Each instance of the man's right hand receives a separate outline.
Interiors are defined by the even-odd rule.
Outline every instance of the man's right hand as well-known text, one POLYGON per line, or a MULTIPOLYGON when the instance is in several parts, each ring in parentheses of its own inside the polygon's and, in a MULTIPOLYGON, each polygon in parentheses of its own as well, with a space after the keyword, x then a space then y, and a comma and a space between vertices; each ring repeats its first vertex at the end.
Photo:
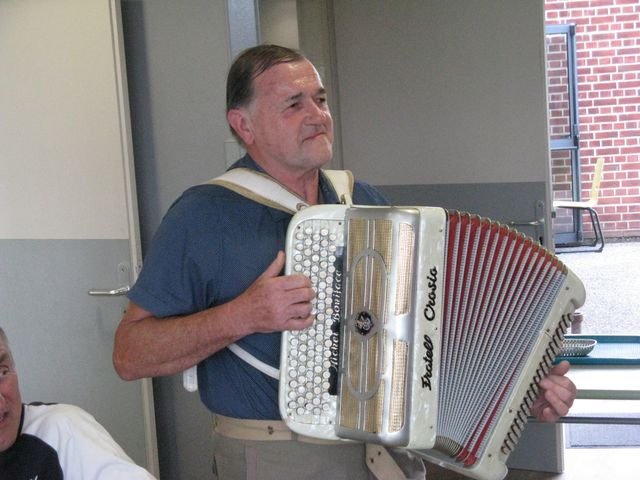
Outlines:
POLYGON ((250 333, 256 332, 265 333, 287 330, 298 330, 308 327, 313 321, 311 314, 312 307, 311 302, 315 296, 310 280, 305 275, 293 275, 281 276, 280 273, 283 269, 285 264, 285 255, 281 250, 275 259, 247 290, 231 302, 234 311, 241 314, 239 318, 243 318, 250 333))
POLYGON ((239 339, 254 332, 267 333, 286 330, 296 330, 308 327, 313 322, 311 302, 315 295, 308 278, 302 275, 280 276, 286 260, 284 253, 280 251, 276 258, 246 291, 230 302, 185 316, 158 318, 131 301, 116 332, 113 359, 116 370, 121 377, 128 380, 139 378, 175 374, 193 365, 239 339))

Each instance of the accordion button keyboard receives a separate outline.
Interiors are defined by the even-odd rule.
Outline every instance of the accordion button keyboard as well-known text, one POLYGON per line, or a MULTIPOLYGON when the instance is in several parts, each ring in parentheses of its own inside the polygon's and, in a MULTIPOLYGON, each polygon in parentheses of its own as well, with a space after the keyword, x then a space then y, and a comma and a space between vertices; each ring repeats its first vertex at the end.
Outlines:
POLYGON ((334 297, 335 287, 334 277, 337 271, 336 264, 339 260, 341 249, 344 243, 343 222, 339 220, 310 219, 298 227, 292 260, 292 272, 307 275, 317 296, 312 302, 312 314, 315 318, 314 324, 304 330, 290 332, 287 377, 286 381, 290 388, 287 404, 290 416, 299 423, 325 425, 335 422, 336 397, 328 392, 332 389, 331 360, 332 352, 337 349, 334 321, 334 302, 339 305, 340 299, 334 297))

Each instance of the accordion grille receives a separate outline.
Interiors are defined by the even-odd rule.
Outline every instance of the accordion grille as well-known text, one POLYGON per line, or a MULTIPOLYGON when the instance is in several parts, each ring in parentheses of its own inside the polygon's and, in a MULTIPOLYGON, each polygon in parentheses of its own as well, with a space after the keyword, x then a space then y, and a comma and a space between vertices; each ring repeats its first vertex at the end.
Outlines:
POLYGON ((340 413, 340 422, 343 426, 373 433, 381 432, 383 421, 385 391, 388 387, 380 377, 384 368, 385 348, 384 330, 379 325, 387 322, 388 275, 387 268, 391 261, 393 245, 393 221, 385 219, 371 219, 353 218, 348 221, 348 239, 346 259, 346 266, 350 276, 351 291, 345 307, 345 318, 352 318, 353 325, 349 326, 344 333, 346 341, 347 367, 342 377, 343 384, 340 413))
POLYGON ((405 414, 406 388, 406 376, 408 356, 408 342, 400 340, 394 340, 393 346, 392 388, 389 415, 389 432, 397 432, 401 430, 404 424, 405 414))
POLYGON ((395 315, 403 315, 408 313, 410 306, 413 275, 413 258, 415 233, 412 226, 407 223, 399 223, 397 256, 398 268, 396 294, 395 315))
MULTIPOLYGON (((356 429, 358 425, 358 416, 359 408, 358 401, 352 389, 343 387, 341 395, 340 418, 340 424, 348 428, 356 429)), ((348 367, 349 371, 357 371, 358 358, 354 355, 353 355, 348 358, 348 367)), ((349 340, 349 348, 353 350, 356 346, 356 339, 352 337, 349 340)))
POLYGON ((379 370, 382 362, 383 344, 380 340, 384 333, 380 332, 371 336, 365 341, 355 335, 349 335, 349 347, 350 351, 348 369, 349 375, 347 376, 350 388, 343 389, 341 401, 341 415, 340 424, 349 428, 356 428, 373 433, 381 431, 383 419, 384 391, 384 382, 379 381, 379 370))
POLYGON ((370 337, 362 344, 366 351, 366 369, 362 369, 364 376, 360 379, 361 390, 369 394, 375 392, 374 397, 364 399, 364 413, 365 423, 364 430, 371 432, 377 432, 381 421, 382 411, 378 409, 378 398, 382 393, 383 388, 378 387, 378 380, 377 372, 381 358, 383 348, 383 344, 379 340, 383 333, 379 332, 370 337))
MULTIPOLYGON (((365 248, 367 237, 367 220, 363 219, 353 219, 348 222, 348 247, 350 255, 347 255, 345 261, 346 271, 351 271, 353 268, 353 263, 354 257, 353 252, 357 252, 362 250, 365 248)), ((355 280, 349 283, 353 293, 352 298, 363 298, 365 285, 362 279, 364 275, 364 270, 361 271, 355 272, 354 279, 355 280)), ((363 264, 360 268, 364 268, 363 264)))
MULTIPOLYGON (((391 220, 382 219, 372 222, 373 224, 374 235, 372 247, 381 257, 383 267, 390 265, 391 261, 393 244, 393 224, 391 220)), ((382 287, 386 284, 386 277, 387 273, 386 268, 379 268, 374 271, 375 278, 374 279, 375 284, 382 287)), ((379 303, 379 308, 384 308, 383 304, 379 303)))

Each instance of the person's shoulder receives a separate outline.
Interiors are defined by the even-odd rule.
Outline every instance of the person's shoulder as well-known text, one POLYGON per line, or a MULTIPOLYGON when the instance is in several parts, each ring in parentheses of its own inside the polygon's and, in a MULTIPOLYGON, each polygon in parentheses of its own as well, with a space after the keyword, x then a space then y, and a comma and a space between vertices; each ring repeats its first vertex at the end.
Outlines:
POLYGON ((177 208, 191 212, 202 213, 212 212, 212 207, 215 209, 223 208, 228 205, 241 206, 245 203, 252 204, 251 200, 230 189, 220 185, 214 184, 206 183, 193 186, 184 191, 171 207, 172 210, 177 208))
POLYGON ((201 225, 209 225, 218 223, 222 217, 234 211, 233 205, 237 205, 240 200, 239 195, 219 185, 207 184, 193 186, 184 191, 170 206, 163 218, 163 225, 172 231, 176 225, 179 231, 201 225))
POLYGON ((180 203, 199 204, 209 204, 213 202, 222 202, 237 199, 238 194, 220 185, 209 183, 202 183, 204 184, 195 185, 190 187, 184 191, 174 204, 180 203))
POLYGON ((56 404, 36 404, 27 406, 26 411, 23 433, 30 434, 38 437, 58 451, 71 439, 75 441, 81 438, 96 438, 106 432, 100 423, 88 412, 81 407, 69 404, 58 403, 56 404))
POLYGON ((353 199, 354 203, 362 205, 388 205, 389 203, 382 193, 376 188, 365 181, 357 179, 354 182, 353 199))
POLYGON ((38 404, 26 406, 25 423, 26 427, 22 433, 36 437, 53 449, 60 459, 60 464, 65 474, 65 478, 97 478, 97 472, 102 471, 100 478, 123 478, 150 479, 154 478, 147 471, 135 464, 115 441, 104 427, 88 412, 81 407, 69 404, 38 404))
POLYGON ((77 406, 68 404, 53 404, 35 403, 26 406, 25 421, 25 429, 31 428, 40 429, 59 428, 66 425, 71 425, 79 419, 94 419, 88 412, 77 406))

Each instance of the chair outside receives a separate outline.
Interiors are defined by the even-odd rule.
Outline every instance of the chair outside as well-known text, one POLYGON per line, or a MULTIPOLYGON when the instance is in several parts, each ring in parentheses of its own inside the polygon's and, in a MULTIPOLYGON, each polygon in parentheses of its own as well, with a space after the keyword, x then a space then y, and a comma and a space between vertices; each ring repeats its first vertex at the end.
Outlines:
POLYGON ((559 200, 553 202, 554 211, 561 208, 575 210, 581 215, 584 211, 588 212, 595 236, 592 243, 579 242, 567 244, 560 244, 556 245, 556 252, 594 251, 599 252, 603 250, 605 242, 597 212, 594 207, 597 206, 604 163, 604 157, 598 157, 595 168, 591 188, 589 199, 585 201, 573 201, 559 200))

